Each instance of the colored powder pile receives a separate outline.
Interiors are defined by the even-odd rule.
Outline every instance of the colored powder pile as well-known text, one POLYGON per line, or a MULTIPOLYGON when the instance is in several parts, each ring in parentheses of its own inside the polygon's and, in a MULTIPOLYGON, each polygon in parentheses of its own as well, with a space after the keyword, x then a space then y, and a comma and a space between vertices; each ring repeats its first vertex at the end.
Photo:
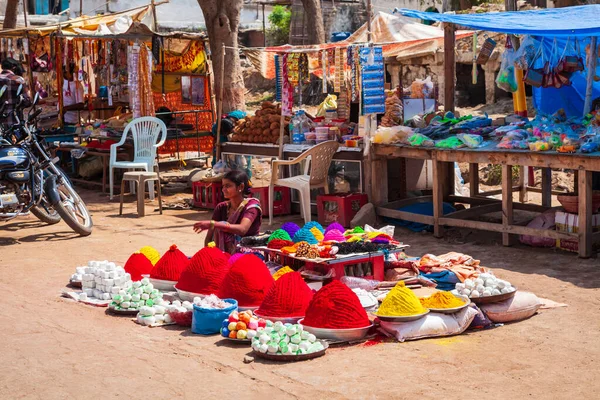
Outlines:
POLYGON ((290 241, 292 240, 290 236, 286 231, 282 229, 278 229, 271 234, 267 242, 267 244, 276 239, 290 241))
POLYGON ((229 270, 230 266, 229 261, 229 255, 217 248, 213 248, 205 247, 197 252, 192 258, 188 265, 182 273, 176 286, 177 289, 199 294, 208 295, 217 293, 225 276, 229 270))
POLYGON ((231 265, 245 254, 243 253, 238 253, 231 255, 229 259, 229 264, 231 265))
POLYGON ((188 264, 189 260, 186 255, 179 250, 176 245, 172 245, 169 249, 160 259, 156 264, 150 273, 150 277, 154 279, 173 281, 178 281, 181 274, 188 264))
POLYGON ((153 266, 149 259, 143 254, 140 252, 134 252, 129 258, 125 264, 124 268, 126 272, 130 274, 132 281, 139 281, 143 278, 142 275, 149 275, 153 267, 153 266))
POLYGON ((285 274, 273 284, 256 313, 264 317, 300 317, 304 316, 307 308, 313 297, 312 291, 304 281, 299 272, 291 272, 285 274))
POLYGON ((274 280, 276 281, 284 275, 288 273, 294 272, 294 270, 287 266, 285 266, 277 270, 273 276, 274 280))
POLYGON ((428 308, 438 309, 451 308, 459 307, 465 304, 465 302, 451 293, 444 291, 439 291, 428 297, 419 299, 423 307, 428 308))
POLYGON ((327 242, 335 241, 336 242, 344 242, 346 239, 342 232, 341 231, 336 229, 332 229, 332 230, 326 232, 324 236, 324 241, 327 242))
POLYGON ((296 233, 293 238, 293 242, 296 243, 303 242, 303 241, 313 245, 318 243, 318 241, 315 237, 313 233, 308 229, 303 228, 296 232, 296 233))
POLYGON ((273 239, 268 243, 267 247, 271 249, 279 249, 290 246, 293 246, 294 243, 290 240, 277 239, 273 239))
POLYGON ((325 229, 325 233, 327 233, 332 230, 336 230, 344 233, 345 229, 342 225, 337 222, 333 222, 325 229))
POLYGON ((145 255, 152 264, 154 266, 159 261, 161 257, 159 252, 157 250, 150 246, 144 246, 138 251, 141 253, 145 255))
POLYGON ((322 233, 324 233, 324 229, 320 223, 316 221, 311 221, 307 223, 306 223, 303 228, 306 229, 310 230, 314 227, 316 227, 322 233))
POLYGON ((383 301, 377 312, 378 315, 387 316, 408 316, 426 313, 427 309, 424 308, 414 292, 405 286, 401 280, 388 294, 383 301))
POLYGON ((230 298, 237 300, 240 307, 256 307, 261 304, 266 294, 271 287, 274 281, 265 263, 259 258, 252 254, 247 254, 238 259, 231 267, 223 280, 218 295, 221 299, 230 298))
POLYGON ((337 280, 336 279, 319 290, 314 296, 307 309, 303 324, 311 327, 335 329, 342 329, 361 328, 369 326, 370 322, 366 312, 362 306, 358 297, 350 288, 337 280))
POLYGON ((285 222, 281 227, 281 229, 287 232, 290 238, 293 238, 297 231, 300 230, 300 227, 296 224, 292 222, 285 222))
POLYGON ((323 240, 324 236, 322 232, 316 227, 314 227, 310 229, 310 232, 314 235, 318 242, 320 242, 323 240))
POLYGON ((354 228, 354 229, 346 231, 344 234, 345 234, 345 236, 360 234, 364 234, 365 233, 364 229, 359 226, 358 226, 354 228))

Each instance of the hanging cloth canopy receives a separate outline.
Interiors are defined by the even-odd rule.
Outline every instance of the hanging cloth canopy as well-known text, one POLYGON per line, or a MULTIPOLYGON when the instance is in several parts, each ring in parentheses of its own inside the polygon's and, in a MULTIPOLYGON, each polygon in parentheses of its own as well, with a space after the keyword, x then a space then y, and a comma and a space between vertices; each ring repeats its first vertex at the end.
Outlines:
POLYGON ((463 28, 513 34, 526 34, 538 36, 563 37, 581 37, 600 36, 600 5, 586 5, 581 6, 512 12, 486 13, 474 14, 443 14, 396 8, 394 12, 409 17, 425 20, 456 24, 463 28))

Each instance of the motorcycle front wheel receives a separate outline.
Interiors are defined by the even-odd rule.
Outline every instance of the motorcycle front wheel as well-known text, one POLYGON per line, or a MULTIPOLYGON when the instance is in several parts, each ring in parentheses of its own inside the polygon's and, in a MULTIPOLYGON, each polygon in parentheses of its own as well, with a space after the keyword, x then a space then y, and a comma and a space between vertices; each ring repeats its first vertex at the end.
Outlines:
POLYGON ((62 171, 58 170, 60 177, 56 183, 56 191, 59 197, 58 202, 55 202, 54 206, 59 215, 72 230, 82 236, 87 236, 91 234, 93 225, 92 219, 84 202, 72 187, 69 181, 62 171))

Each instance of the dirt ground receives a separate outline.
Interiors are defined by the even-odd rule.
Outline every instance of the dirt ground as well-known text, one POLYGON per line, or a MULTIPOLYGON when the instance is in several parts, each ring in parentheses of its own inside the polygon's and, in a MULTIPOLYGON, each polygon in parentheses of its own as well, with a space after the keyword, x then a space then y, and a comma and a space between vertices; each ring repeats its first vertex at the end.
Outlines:
POLYGON ((283 365, 257 360, 249 364, 242 363, 248 348, 223 343, 219 337, 202 337, 178 328, 147 328, 136 325, 131 319, 106 315, 105 310, 75 303, 59 296, 74 268, 91 260, 108 259, 123 264, 132 252, 144 245, 151 245, 164 252, 173 242, 190 256, 201 247, 202 238, 191 231, 192 222, 209 214, 196 211, 167 211, 160 217, 148 203, 146 218, 135 218, 135 206, 130 196, 123 218, 118 216, 118 203, 108 202, 106 196, 80 190, 92 211, 95 225, 93 234, 86 238, 76 237, 64 223, 52 226, 43 225, 30 216, 0 225, 0 291, 4 308, 0 333, 0 399, 127 398, 270 398, 355 399, 388 398, 565 398, 578 399, 595 398, 600 388, 600 260, 580 260, 573 254, 519 247, 507 248, 484 241, 476 234, 466 236, 467 243, 458 243, 451 235, 445 240, 434 239, 430 234, 417 234, 397 229, 397 237, 410 245, 409 255, 458 251, 470 254, 521 289, 558 302, 568 303, 569 307, 543 311, 528 320, 484 331, 470 332, 457 337, 400 343, 386 342, 375 345, 329 349, 325 357, 292 365, 283 365))

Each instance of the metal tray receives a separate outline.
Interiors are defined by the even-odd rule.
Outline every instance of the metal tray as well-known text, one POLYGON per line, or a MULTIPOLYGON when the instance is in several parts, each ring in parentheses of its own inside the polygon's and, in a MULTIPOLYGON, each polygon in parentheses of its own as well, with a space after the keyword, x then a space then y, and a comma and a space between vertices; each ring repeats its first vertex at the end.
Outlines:
POLYGON ((369 330, 373 326, 372 322, 368 327, 345 329, 339 329, 319 328, 303 325, 303 318, 297 322, 303 327, 303 329, 315 335, 318 339, 322 339, 336 341, 353 341, 360 340, 366 336, 369 330))
POLYGON ((109 306, 107 310, 108 310, 109 313, 117 315, 130 316, 135 316, 138 314, 139 310, 119 310, 109 306))
POLYGON ((444 314, 452 314, 457 312, 467 307, 471 304, 471 299, 467 298, 469 297, 453 294, 457 297, 465 301, 465 304, 457 307, 451 308, 429 308, 430 312, 432 312, 444 314))
POLYGON ((272 317, 264 316, 260 314, 256 313, 254 313, 255 316, 261 318, 265 320, 269 320, 273 322, 282 322, 283 324, 288 323, 294 324, 298 323, 298 321, 304 318, 304 316, 292 317, 272 317))
POLYGON ((375 314, 377 313, 372 313, 372 315, 378 318, 382 321, 391 322, 408 322, 418 320, 422 318, 427 315, 430 311, 428 309, 427 311, 421 314, 406 316, 382 316, 375 314))
POLYGON ((179 297, 182 301, 186 301, 193 302, 194 297, 198 297, 203 298, 207 296, 197 293, 190 292, 182 290, 175 288, 177 292, 179 297))
POLYGON ((171 281, 149 278, 150 283, 152 283, 154 287, 155 288, 161 291, 171 291, 175 290, 175 286, 177 283, 177 281, 171 281))
POLYGON ((504 301, 514 297, 517 291, 517 289, 515 286, 515 290, 512 292, 498 295, 481 297, 475 298, 470 298, 470 300, 474 303, 478 305, 485 304, 495 303, 504 301))
POLYGON ((252 350, 252 355, 259 358, 275 361, 286 362, 292 362, 303 361, 312 359, 320 357, 324 355, 329 346, 328 343, 321 341, 324 347, 324 350, 318 352, 300 355, 280 355, 263 353, 252 350))
POLYGON ((251 343, 251 339, 241 339, 225 337, 221 335, 221 338, 232 342, 239 343, 247 343, 247 344, 251 343))

